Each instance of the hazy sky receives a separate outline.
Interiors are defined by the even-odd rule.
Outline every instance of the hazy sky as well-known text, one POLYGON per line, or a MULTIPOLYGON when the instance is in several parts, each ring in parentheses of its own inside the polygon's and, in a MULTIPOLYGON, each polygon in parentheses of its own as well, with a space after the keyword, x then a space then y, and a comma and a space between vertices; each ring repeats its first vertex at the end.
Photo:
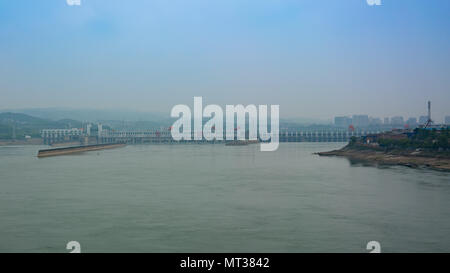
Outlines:
POLYGON ((365 0, 202 0, 81 0, 81 6, 68 6, 65 0, 0 0, 0 109, 31 107, 113 108, 169 113, 174 104, 193 104, 193 96, 204 96, 204 104, 279 104, 282 117, 330 118, 336 115, 367 114, 380 117, 397 115, 416 116, 426 114, 426 100, 432 100, 434 117, 439 121, 450 112, 450 0, 382 0, 382 6, 368 6, 365 0))

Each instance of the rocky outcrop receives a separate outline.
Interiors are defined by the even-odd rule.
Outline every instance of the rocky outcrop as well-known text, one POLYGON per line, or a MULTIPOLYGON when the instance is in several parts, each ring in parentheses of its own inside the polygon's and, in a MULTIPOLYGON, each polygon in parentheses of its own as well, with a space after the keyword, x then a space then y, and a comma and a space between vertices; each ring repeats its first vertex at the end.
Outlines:
POLYGON ((413 151, 399 150, 388 151, 377 149, 373 149, 366 147, 360 147, 356 145, 352 146, 347 145, 343 149, 326 152, 322 152, 316 153, 320 156, 338 156, 345 157, 353 161, 365 162, 380 165, 399 165, 414 168, 428 168, 441 171, 450 171, 450 158, 446 155, 441 154, 437 152, 436 153, 430 152, 425 152, 414 150, 413 151))

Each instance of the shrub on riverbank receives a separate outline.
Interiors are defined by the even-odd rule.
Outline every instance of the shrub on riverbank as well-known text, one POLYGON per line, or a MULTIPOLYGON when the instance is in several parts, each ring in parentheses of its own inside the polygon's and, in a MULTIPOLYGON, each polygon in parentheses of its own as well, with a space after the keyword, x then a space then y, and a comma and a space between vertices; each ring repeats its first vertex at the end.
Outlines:
POLYGON ((390 149, 426 149, 431 150, 446 151, 450 150, 450 129, 446 128, 441 130, 432 129, 432 130, 416 128, 409 138, 405 139, 399 139, 381 138, 376 141, 382 147, 390 149))

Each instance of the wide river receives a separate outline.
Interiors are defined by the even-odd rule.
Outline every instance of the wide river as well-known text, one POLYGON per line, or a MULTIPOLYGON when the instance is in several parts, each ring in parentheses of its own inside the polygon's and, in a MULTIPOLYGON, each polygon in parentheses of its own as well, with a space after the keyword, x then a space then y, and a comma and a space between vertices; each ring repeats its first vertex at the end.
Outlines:
POLYGON ((382 252, 450 252, 450 174, 436 171, 394 167, 383 168, 351 164, 347 159, 319 157, 312 153, 342 147, 345 143, 282 143, 276 152, 259 152, 259 145, 241 146, 226 146, 217 144, 139 145, 72 155, 38 159, 36 155, 40 146, 0 146, 0 252, 68 252, 65 245, 70 241, 79 241, 82 252, 366 252, 367 241, 379 241, 382 252))

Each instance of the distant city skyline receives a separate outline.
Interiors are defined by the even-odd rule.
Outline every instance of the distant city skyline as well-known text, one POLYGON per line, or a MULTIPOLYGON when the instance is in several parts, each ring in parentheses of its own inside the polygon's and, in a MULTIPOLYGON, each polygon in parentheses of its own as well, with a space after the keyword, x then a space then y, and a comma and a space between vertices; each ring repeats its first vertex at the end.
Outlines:
MULTIPOLYGON (((38 117, 55 120, 68 118, 83 121, 108 120, 139 121, 145 121, 166 120, 171 119, 169 113, 130 110, 124 109, 103 109, 81 108, 20 108, 16 109, 0 109, 0 113, 9 112, 18 113, 22 113, 38 117), (97 116, 99 119, 93 119, 92 116, 97 116)), ((352 120, 356 117, 364 119, 363 123, 374 125, 392 124, 392 119, 403 118, 402 124, 424 124, 428 119, 428 115, 404 116, 397 115, 395 116, 385 116, 379 117, 362 114, 355 115, 351 115, 336 116, 322 119, 318 118, 304 117, 281 117, 282 122, 295 122, 301 124, 310 124, 314 123, 321 124, 339 124, 343 126, 356 125, 352 120)), ((450 115, 446 115, 442 120, 437 119, 432 116, 433 122, 437 124, 450 124, 450 115)))
POLYGON ((450 16, 450 1, 431 1, 417 0, 405 1, 384 0, 381 6, 370 6, 363 0, 335 1, 328 0, 304 1, 189 0, 161 1, 111 1, 86 0, 79 6, 69 6, 64 0, 30 1, 0 1, 0 74, 0 111, 6 109, 59 107, 63 108, 120 109, 168 114, 175 104, 192 104, 193 96, 203 96, 206 104, 279 104, 281 118, 304 118, 332 121, 335 116, 367 115, 380 118, 401 116, 405 119, 426 115, 426 104, 429 99, 433 102, 433 119, 441 123, 449 115, 450 91, 450 16))
POLYGON ((367 115, 362 115, 342 116, 338 116, 334 117, 334 124, 341 127, 351 126, 349 125, 357 126, 390 125, 399 126, 403 125, 412 127, 426 124, 430 122, 434 124, 450 124, 450 116, 445 116, 442 120, 436 119, 433 115, 431 105, 431 101, 428 101, 427 106, 427 115, 413 116, 406 117, 400 116, 385 117, 382 119, 379 117, 374 117, 367 115))
MULTIPOLYGON (((347 127, 351 125, 359 127, 374 126, 386 125, 403 126, 405 125, 410 126, 417 126, 426 124, 428 120, 428 116, 424 115, 419 116, 405 117, 401 116, 385 117, 382 119, 379 117, 374 117, 366 115, 351 115, 347 116, 334 116, 334 125, 341 127, 347 127)), ((450 116, 445 116, 443 120, 439 120, 432 117, 432 123, 437 125, 442 124, 450 124, 450 116)))

